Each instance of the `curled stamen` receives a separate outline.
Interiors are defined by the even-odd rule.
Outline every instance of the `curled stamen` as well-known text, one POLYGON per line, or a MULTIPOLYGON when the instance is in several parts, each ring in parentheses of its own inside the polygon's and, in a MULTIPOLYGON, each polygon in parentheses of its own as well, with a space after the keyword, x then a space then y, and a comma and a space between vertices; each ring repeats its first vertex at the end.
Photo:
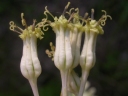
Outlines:
POLYGON ((86 25, 90 25, 89 24, 91 20, 92 19, 88 17, 87 19, 83 20, 86 24, 86 25))
POLYGON ((70 4, 70 3, 69 1, 67 5, 66 5, 64 10, 62 14, 64 17, 64 15, 70 4))
POLYGON ((106 19, 105 19, 106 21, 107 17, 109 17, 111 21, 112 19, 112 18, 109 14, 108 16, 105 10, 100 10, 105 13, 104 16, 106 19))
POLYGON ((65 7, 65 9, 69 9, 68 8, 70 4, 70 2, 68 2, 68 3, 65 7))
POLYGON ((79 8, 76 8, 75 10, 78 15, 79 13, 79 8))
POLYGON ((47 10, 47 5, 45 8, 44 14, 46 17, 46 19, 48 19, 48 15, 46 14, 50 11, 47 10))
POLYGON ((42 19, 42 22, 38 23, 35 27, 43 27, 44 25, 47 21, 46 19, 42 19))
POLYGON ((11 21, 9 22, 10 28, 10 30, 14 31, 14 30, 16 26, 13 21, 11 21))
POLYGON ((74 11, 74 8, 72 8, 68 11, 70 12, 65 12, 70 15, 71 15, 73 9, 74 11))
POLYGON ((10 30, 14 31, 15 28, 16 27, 11 25, 10 28, 10 30))
POLYGON ((48 27, 47 26, 49 26, 50 23, 49 23, 49 21, 47 21, 47 19, 42 19, 42 22, 41 22, 37 24, 36 27, 40 28, 43 27, 43 30, 46 31, 48 30, 48 27), (47 27, 47 28, 46 27, 47 27), (46 29, 45 29, 46 28, 46 29))
POLYGON ((41 20, 43 21, 41 22, 46 22, 48 20, 45 18, 41 20))
POLYGON ((36 20, 36 19, 33 20, 32 31, 34 31, 36 20))
POLYGON ((102 16, 99 20, 97 24, 101 24, 103 27, 106 23, 105 22, 107 19, 107 17, 111 18, 109 19, 112 20, 112 18, 109 14, 108 16, 105 10, 102 10, 102 12, 106 13, 103 15, 102 16))
POLYGON ((80 18, 79 14, 78 13, 77 11, 75 14, 74 12, 73 18, 74 16, 73 23, 79 22, 80 18))
POLYGON ((106 23, 105 20, 101 20, 101 22, 100 22, 103 27, 106 23))
POLYGON ((16 26, 10 26, 10 30, 12 30, 12 31, 20 34, 22 33, 16 30, 15 29, 16 26))
POLYGON ((23 32, 23 29, 19 28, 21 27, 16 26, 16 28, 22 32, 23 32))
POLYGON ((49 27, 48 29, 49 24, 45 24, 44 26, 43 24, 43 30, 46 31, 49 29, 49 27), (46 28, 46 29, 45 30, 45 28, 46 28))
POLYGON ((105 13, 106 16, 106 11, 104 10, 100 10, 105 13))
POLYGON ((105 22, 104 18, 104 14, 99 20, 96 25, 96 26, 100 24, 103 26, 104 26, 104 22, 103 24, 104 20, 105 22), (101 23, 102 21, 102 24, 101 23))
POLYGON ((24 17, 24 13, 21 13, 21 18, 22 20, 21 21, 23 26, 25 26, 27 28, 26 20, 22 17, 24 17))
POLYGON ((87 11, 84 16, 84 19, 86 19, 88 15, 87 11))
POLYGON ((74 15, 74 14, 73 12, 68 20, 68 22, 70 22, 74 15))
POLYGON ((88 16, 88 15, 87 11, 84 15, 84 17, 82 19, 82 26, 84 24, 85 20, 88 16))
POLYGON ((80 23, 80 20, 83 21, 83 17, 79 16, 79 9, 77 7, 75 11, 76 11, 78 12, 74 13, 73 18, 74 16, 73 23, 80 23))
POLYGON ((49 11, 47 8, 47 5, 45 8, 44 14, 46 17, 47 20, 48 18, 47 12, 54 20, 54 17, 49 11))
POLYGON ((94 19, 94 9, 91 9, 91 19, 94 19))
POLYGON ((110 20, 112 20, 112 17, 109 15, 106 16, 110 18, 110 20))
POLYGON ((41 22, 37 24, 36 27, 40 27, 39 28, 43 26, 45 24, 41 22))
POLYGON ((14 22, 12 21, 10 21, 9 24, 10 24, 10 28, 9 29, 17 33, 21 34, 22 31, 23 33, 23 31, 20 27, 16 26, 14 22), (20 32, 14 29, 16 29, 16 28, 20 30, 21 32, 20 32))
POLYGON ((12 21, 9 22, 10 25, 14 25, 14 22, 12 21))

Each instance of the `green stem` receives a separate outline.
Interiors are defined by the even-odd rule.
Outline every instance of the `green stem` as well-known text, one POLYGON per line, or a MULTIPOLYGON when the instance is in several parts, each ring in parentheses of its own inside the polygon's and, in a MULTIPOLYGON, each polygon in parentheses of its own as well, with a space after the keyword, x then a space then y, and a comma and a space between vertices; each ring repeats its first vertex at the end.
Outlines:
POLYGON ((89 72, 85 70, 83 70, 82 73, 81 82, 79 92, 78 96, 83 96, 84 90, 85 90, 85 86, 88 76, 88 74, 89 72))
POLYGON ((62 85, 61 96, 67 96, 67 84, 68 72, 67 70, 62 70, 60 71, 61 75, 62 85))
POLYGON ((34 96, 39 96, 37 85, 37 80, 29 80, 30 85, 32 89, 34 96))

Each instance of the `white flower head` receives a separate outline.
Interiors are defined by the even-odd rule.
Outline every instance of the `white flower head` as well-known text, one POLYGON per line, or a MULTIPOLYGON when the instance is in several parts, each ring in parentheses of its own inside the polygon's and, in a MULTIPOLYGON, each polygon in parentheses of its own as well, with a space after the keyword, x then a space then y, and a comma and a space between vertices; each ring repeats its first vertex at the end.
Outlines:
POLYGON ((13 32, 17 32, 21 35, 18 36, 23 40, 23 52, 21 61, 20 66, 21 72, 23 76, 27 79, 28 79, 33 91, 34 95, 34 96, 38 96, 37 84, 35 83, 37 83, 37 79, 41 73, 41 67, 40 62, 37 55, 37 38, 42 39, 43 32, 41 31, 41 27, 43 27, 43 24, 44 26, 46 20, 44 19, 43 21, 45 22, 41 22, 36 25, 35 26, 36 20, 33 20, 33 24, 29 26, 28 27, 24 18, 23 19, 24 14, 22 13, 21 12, 22 25, 26 27, 25 28, 24 30, 19 27, 15 25, 13 21, 10 22, 10 30, 15 31, 13 32), (17 30, 18 28, 18 32, 17 30))

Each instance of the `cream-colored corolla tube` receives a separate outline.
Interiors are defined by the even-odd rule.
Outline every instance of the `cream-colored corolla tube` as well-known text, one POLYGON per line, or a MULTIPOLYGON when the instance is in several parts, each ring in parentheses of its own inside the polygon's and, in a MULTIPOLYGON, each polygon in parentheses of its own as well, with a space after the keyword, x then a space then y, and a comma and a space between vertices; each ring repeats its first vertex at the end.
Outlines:
POLYGON ((86 62, 87 48, 90 35, 90 28, 89 30, 90 27, 89 20, 87 20, 86 25, 84 27, 85 31, 84 32, 85 35, 84 42, 82 50, 80 57, 80 65, 83 70, 85 67, 86 62))
POLYGON ((26 43, 24 44, 25 48, 25 52, 26 52, 24 57, 21 57, 25 59, 21 59, 21 63, 20 66, 22 75, 27 79, 28 79, 29 82, 31 86, 34 96, 39 96, 37 85, 37 79, 38 77, 41 73, 41 68, 39 60, 38 60, 36 47, 34 43, 37 42, 35 41, 37 40, 32 37, 28 38, 30 37, 27 38, 27 36, 25 40, 26 43), (25 61, 25 62, 22 61, 26 60, 25 61))
POLYGON ((90 36, 88 42, 87 50, 86 59, 86 69, 87 71, 91 69, 95 63, 96 59, 95 54, 95 46, 97 35, 97 33, 90 32, 90 36))
POLYGON ((23 40, 23 51, 21 61, 20 63, 21 73, 25 72, 23 73, 25 74, 21 74, 25 77, 29 77, 28 70, 27 72, 26 65, 26 52, 27 54, 26 46, 27 48, 26 44, 26 40, 23 40))
MULTIPOLYGON (((61 70, 65 69, 66 65, 66 58, 65 54, 66 56, 65 51, 65 33, 64 29, 62 25, 60 25, 60 30, 59 34, 60 38, 59 44, 60 48, 59 46, 60 50, 59 48, 59 55, 58 53, 59 57, 59 65, 61 70)), ((55 51, 57 51, 56 49, 55 51)))
POLYGON ((72 33, 72 37, 71 41, 72 49, 73 61, 72 68, 74 68, 79 64, 80 54, 81 38, 82 33, 80 30, 80 33, 77 27, 74 27, 74 29, 72 33))
POLYGON ((54 31, 56 35, 56 47, 54 55, 54 61, 55 65, 59 70, 59 64, 60 66, 59 61, 59 55, 60 45, 59 41, 60 43, 60 38, 59 34, 60 34, 59 30, 54 30, 54 31))
POLYGON ((66 62, 66 69, 69 69, 71 66, 73 61, 72 50, 70 40, 70 29, 68 27, 65 31, 65 54, 66 58, 65 58, 66 60, 65 64, 66 62))
POLYGON ((36 78, 39 77, 40 73, 41 75, 41 67, 40 62, 37 55, 37 40, 36 36, 32 34, 31 37, 30 41, 31 45, 31 53, 33 66, 35 72, 34 73, 34 74, 36 78))
MULTIPOLYGON (((64 38, 65 46, 64 44, 65 50, 65 54, 64 52, 65 56, 65 59, 63 63, 63 68, 60 70, 62 83, 62 92, 63 96, 67 96, 67 86, 68 74, 70 67, 71 69, 72 61, 73 61, 71 48, 70 39, 70 35, 68 34, 70 34, 68 29, 66 29, 64 33, 64 38)), ((61 58, 60 58, 58 59, 63 59, 61 58)), ((60 49, 61 51, 61 48, 60 49)))

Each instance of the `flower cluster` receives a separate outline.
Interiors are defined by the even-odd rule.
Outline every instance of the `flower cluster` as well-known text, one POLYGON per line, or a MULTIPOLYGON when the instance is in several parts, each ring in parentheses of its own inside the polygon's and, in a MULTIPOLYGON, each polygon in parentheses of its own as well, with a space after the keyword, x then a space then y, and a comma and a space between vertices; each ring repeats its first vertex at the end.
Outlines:
POLYGON ((102 28, 102 26, 104 26, 106 21, 108 17, 111 19, 111 16, 107 15, 106 12, 107 11, 102 10, 105 14, 101 16, 101 17, 97 22, 94 18, 94 9, 91 10, 91 17, 88 16, 88 13, 85 13, 85 16, 83 17, 79 15, 79 9, 77 8, 71 8, 68 12, 67 10, 70 4, 70 1, 65 8, 63 13, 58 19, 55 15, 55 18, 48 10, 46 6, 45 10, 46 9, 44 13, 46 14, 50 14, 53 17, 54 21, 48 21, 50 22, 49 24, 52 28, 56 35, 56 41, 55 52, 47 50, 46 53, 51 55, 51 52, 54 53, 53 55, 55 66, 60 70, 62 82, 62 88, 61 92, 62 96, 67 96, 68 92, 75 94, 75 96, 83 96, 86 81, 89 74, 90 69, 94 66, 96 60, 95 53, 96 39, 98 35, 99 34, 103 34, 104 32, 102 28), (82 71, 82 75, 81 80, 77 75, 74 70, 74 68, 79 64, 80 64, 82 71), (83 47, 81 53, 80 51, 82 35, 83 32, 85 35, 85 37, 83 47), (69 16, 68 20, 64 15, 64 14, 68 14, 69 16))
MULTIPOLYGON (((10 22, 10 30, 11 30, 20 34, 19 36, 23 41, 23 53, 20 66, 22 75, 26 78, 28 79, 33 91, 34 96, 39 96, 37 86, 37 79, 41 72, 41 68, 40 63, 38 59, 37 52, 37 43, 36 45, 37 38, 42 39, 42 35, 44 34, 41 29, 41 28, 45 31, 49 30, 47 26, 53 27, 52 28, 56 35, 56 42, 55 47, 50 41, 51 51, 47 50, 46 51, 46 52, 50 58, 51 56, 53 61, 54 61, 55 65, 60 71, 61 76, 62 84, 61 96, 69 96, 67 95, 71 93, 77 96, 83 96, 85 90, 85 86, 90 70, 94 65, 96 61, 95 51, 96 41, 98 34, 103 34, 104 32, 102 26, 104 26, 108 16, 111 20, 111 16, 107 15, 106 11, 102 10, 104 13, 99 20, 95 20, 94 17, 94 9, 91 10, 91 16, 88 16, 88 13, 85 13, 85 16, 83 17, 79 15, 79 9, 77 8, 72 8, 68 11, 67 11, 70 4, 70 2, 69 1, 60 17, 54 16, 49 11, 46 6, 45 9, 44 13, 46 16, 46 18, 42 19, 43 20, 35 25, 36 21, 37 20, 33 20, 33 24, 29 26, 28 27, 24 18, 23 19, 24 14, 22 12, 21 15, 21 19, 22 25, 26 27, 25 28, 24 30, 19 27, 15 25, 13 21, 10 22), (81 79, 74 70, 74 68, 78 66, 79 63, 80 65, 82 70, 82 74, 81 79), (81 42, 82 36, 83 32, 85 36, 82 50, 80 53, 81 42), (50 15, 53 19, 53 21, 48 20, 48 15, 50 15), (68 14, 69 18, 67 19, 64 14, 68 14)), ((89 91, 91 95, 95 92, 89 91)))

